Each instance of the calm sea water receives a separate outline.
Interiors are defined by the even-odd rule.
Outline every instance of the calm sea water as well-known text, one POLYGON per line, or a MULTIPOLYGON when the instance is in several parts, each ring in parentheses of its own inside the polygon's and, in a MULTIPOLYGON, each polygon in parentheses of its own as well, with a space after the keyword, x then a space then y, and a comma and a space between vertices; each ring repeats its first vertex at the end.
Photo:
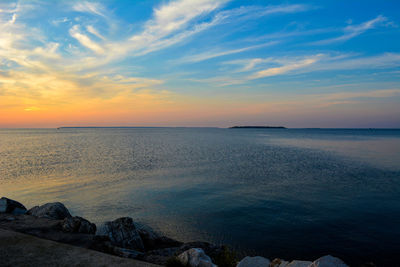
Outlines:
POLYGON ((327 254, 338 256, 351 263, 373 261, 383 265, 390 265, 397 261, 397 254, 400 250, 400 130, 243 129, 183 128, 65 128, 61 129, 0 129, 0 194, 20 201, 28 207, 46 202, 59 201, 64 202, 73 214, 82 216, 97 223, 123 216, 129 216, 174 238, 184 241, 199 240, 230 244, 237 249, 247 253, 289 259, 311 259, 327 254))

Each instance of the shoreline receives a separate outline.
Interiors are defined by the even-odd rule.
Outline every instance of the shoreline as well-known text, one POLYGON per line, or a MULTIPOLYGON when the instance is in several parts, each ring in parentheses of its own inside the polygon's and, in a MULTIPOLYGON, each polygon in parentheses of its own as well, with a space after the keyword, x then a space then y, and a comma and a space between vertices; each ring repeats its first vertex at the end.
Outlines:
POLYGON ((211 244, 207 242, 181 242, 168 237, 154 231, 148 226, 135 223, 131 217, 118 218, 113 221, 106 222, 98 226, 81 217, 71 215, 66 207, 61 202, 47 203, 40 206, 36 206, 28 210, 20 202, 3 197, 0 200, 0 229, 30 235, 40 238, 100 252, 115 256, 133 259, 137 261, 165 266, 189 266, 193 267, 202 266, 235 266, 240 267, 255 266, 278 267, 326 267, 330 266, 343 267, 349 266, 338 258, 327 255, 313 261, 305 260, 285 260, 277 258, 272 260, 259 256, 252 257, 248 256, 238 260, 237 254, 227 246, 211 244))

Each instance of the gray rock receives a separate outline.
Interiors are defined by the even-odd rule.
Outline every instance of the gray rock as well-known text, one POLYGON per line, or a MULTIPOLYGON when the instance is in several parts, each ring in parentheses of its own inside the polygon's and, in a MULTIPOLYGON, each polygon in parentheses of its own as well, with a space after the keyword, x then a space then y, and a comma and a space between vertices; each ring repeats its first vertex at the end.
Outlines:
POLYGON ((135 250, 125 248, 115 247, 113 249, 113 254, 117 255, 121 257, 127 258, 131 258, 136 259, 143 256, 143 253, 140 252, 135 250))
POLYGON ((0 200, 0 213, 22 214, 25 214, 27 211, 25 207, 20 203, 14 200, 9 199, 5 197, 2 197, 0 200))
POLYGON ((260 256, 250 257, 248 256, 244 258, 237 264, 237 267, 269 267, 270 263, 270 260, 266 258, 260 256))
POLYGON ((211 258, 204 253, 204 251, 200 248, 192 248, 180 254, 177 258, 185 265, 187 265, 191 267, 217 267, 214 263, 213 265, 211 258))
POLYGON ((122 217, 110 222, 106 222, 100 226, 96 233, 98 235, 108 236, 113 244, 119 247, 137 250, 144 251, 144 246, 142 240, 133 222, 132 218, 128 217, 122 217))
POLYGON ((64 219, 61 225, 63 231, 66 232, 76 233, 95 234, 96 232, 96 225, 83 218, 78 216, 73 216, 75 217, 68 217, 64 219))
POLYGON ((136 230, 137 230, 142 240, 145 250, 154 250, 173 247, 178 247, 182 245, 183 243, 167 237, 159 234, 149 227, 141 224, 135 223, 136 230))
POLYGON ((326 255, 314 261, 310 266, 311 267, 349 267, 343 261, 338 258, 334 257, 330 255, 326 255))
MULTIPOLYGON (((105 246, 106 242, 111 243, 108 238, 102 239, 92 234, 74 233, 64 232, 62 229, 62 224, 63 220, 57 220, 46 218, 42 218, 25 214, 16 215, 0 213, 0 228, 12 231, 25 233, 31 235, 44 239, 47 239, 62 243, 66 243, 71 245, 95 249, 101 251, 107 251, 102 249, 110 246, 105 246)), ((0 266, 2 265, 0 259, 0 266)))
POLYGON ((213 259, 217 258, 223 254, 224 252, 224 246, 215 245, 207 242, 195 241, 197 242, 191 242, 185 243, 179 247, 179 249, 176 253, 176 255, 178 255, 189 249, 194 248, 200 248, 204 251, 206 255, 210 256, 213 259))
POLYGON ((72 217, 68 210, 63 204, 59 202, 54 202, 56 203, 47 203, 41 206, 36 206, 30 209, 27 213, 34 216, 58 220, 62 220, 68 217, 72 217))
POLYGON ((294 261, 292 261, 287 265, 285 266, 288 267, 309 267, 312 262, 308 261, 292 260, 294 261))
POLYGON ((179 248, 180 247, 171 247, 169 248, 164 248, 155 250, 147 251, 144 255, 142 259, 147 262, 165 266, 168 260, 175 255, 175 254, 179 248))

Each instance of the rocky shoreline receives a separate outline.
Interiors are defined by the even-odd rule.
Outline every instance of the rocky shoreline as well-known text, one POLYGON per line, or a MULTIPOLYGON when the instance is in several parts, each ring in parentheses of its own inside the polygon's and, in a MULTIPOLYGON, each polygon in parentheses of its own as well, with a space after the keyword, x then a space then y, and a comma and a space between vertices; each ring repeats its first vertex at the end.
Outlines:
POLYGON ((266 258, 258 256, 254 257, 247 256, 242 259, 238 259, 235 253, 226 246, 215 245, 205 242, 192 242, 184 243, 165 236, 154 231, 150 227, 136 223, 129 217, 118 218, 113 221, 106 222, 99 226, 79 216, 72 216, 66 207, 61 202, 48 203, 28 209, 17 201, 2 197, 0 201, 0 228, 31 235, 41 238, 64 243, 126 258, 130 258, 150 263, 166 266, 215 267, 213 266, 226 267, 242 267, 348 267, 342 260, 328 255, 312 261, 302 261, 298 260, 286 261, 278 258, 271 261, 266 258))

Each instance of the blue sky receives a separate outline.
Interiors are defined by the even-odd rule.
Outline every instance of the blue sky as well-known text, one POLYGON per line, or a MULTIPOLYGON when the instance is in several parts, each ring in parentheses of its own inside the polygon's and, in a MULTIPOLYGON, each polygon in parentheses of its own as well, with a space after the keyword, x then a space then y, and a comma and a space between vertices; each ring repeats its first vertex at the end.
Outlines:
POLYGON ((400 1, 227 1, 197 0, 159 1, 0 1, 0 120, 0 127, 49 127, 61 125, 226 126, 234 124, 276 124, 292 127, 400 127, 400 1))

